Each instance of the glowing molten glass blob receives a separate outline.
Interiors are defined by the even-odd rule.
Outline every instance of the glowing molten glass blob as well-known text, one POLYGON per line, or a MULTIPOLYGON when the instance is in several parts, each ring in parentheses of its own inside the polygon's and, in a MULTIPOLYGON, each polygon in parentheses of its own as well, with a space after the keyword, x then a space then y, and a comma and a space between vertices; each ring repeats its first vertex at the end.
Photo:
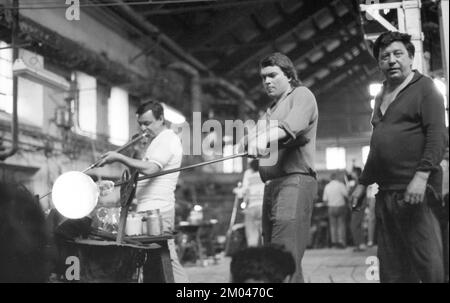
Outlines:
POLYGON ((87 216, 95 207, 97 203, 99 195, 99 189, 93 180, 87 175, 81 172, 75 171, 71 171, 63 174, 56 179, 52 189, 52 200, 55 207, 63 216, 72 219, 78 219, 87 216))

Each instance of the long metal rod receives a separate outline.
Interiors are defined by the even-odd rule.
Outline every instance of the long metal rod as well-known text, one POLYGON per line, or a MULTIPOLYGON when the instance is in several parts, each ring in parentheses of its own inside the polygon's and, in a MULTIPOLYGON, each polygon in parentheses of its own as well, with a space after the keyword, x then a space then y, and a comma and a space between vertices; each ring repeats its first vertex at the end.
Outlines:
MULTIPOLYGON (((118 153, 133 145, 144 138, 148 136, 149 136, 149 132, 145 132, 131 140, 127 143, 124 145, 120 147, 113 151, 118 153)), ((99 159, 84 170, 82 172, 84 173, 88 171, 93 168, 100 163, 102 159, 99 159)))
MULTIPOLYGON (((137 179, 137 181, 140 181, 148 179, 157 177, 159 176, 173 173, 196 168, 198 167, 207 165, 215 163, 232 159, 240 157, 249 157, 248 152, 243 152, 245 153, 241 153, 221 158, 213 160, 203 162, 183 167, 173 169, 165 170, 153 174, 145 175, 147 176, 142 176, 137 179)), ((115 183, 115 186, 119 186, 128 182, 129 181, 120 181, 115 183)))
MULTIPOLYGON (((179 172, 186 170, 192 169, 203 166, 232 159, 240 157, 252 157, 254 156, 249 156, 247 152, 243 152, 245 153, 241 153, 221 158, 203 162, 183 167, 168 170, 164 170, 156 173, 143 176, 139 177, 136 181, 140 181, 153 178, 164 175, 179 172)), ((128 182, 129 182, 129 180, 125 180, 123 181, 119 181, 115 183, 114 182, 114 186, 120 186, 128 182)), ((41 199, 51 194, 51 191, 39 198, 41 199)), ((124 146, 119 149, 124 150, 124 146)), ((134 140, 130 141, 130 143, 135 140, 137 139, 135 138, 134 140)), ((129 143, 126 144, 129 146, 129 143)))
MULTIPOLYGON (((151 134, 147 131, 146 131, 143 133, 131 140, 127 143, 120 147, 115 150, 113 151, 118 153, 133 145, 144 138, 149 136, 151 134)), ((99 159, 81 172, 85 173, 96 166, 102 159, 99 159)), ((49 191, 49 192, 40 197, 39 199, 42 199, 52 193, 52 191, 49 191)))

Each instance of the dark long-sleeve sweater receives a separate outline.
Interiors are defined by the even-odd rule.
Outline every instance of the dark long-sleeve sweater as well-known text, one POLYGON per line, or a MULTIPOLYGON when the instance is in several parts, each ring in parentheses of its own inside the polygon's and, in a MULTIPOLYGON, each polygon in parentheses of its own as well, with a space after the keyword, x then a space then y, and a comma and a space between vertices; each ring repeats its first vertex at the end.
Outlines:
POLYGON ((407 187, 417 171, 431 172, 427 183, 438 189, 442 187, 442 183, 440 171, 440 165, 445 149, 447 137, 447 131, 445 125, 445 110, 443 98, 430 78, 415 71, 413 78, 407 86, 399 92, 395 99, 386 110, 385 115, 381 113, 380 106, 382 102, 381 93, 376 99, 374 111, 372 118, 373 131, 370 144, 370 152, 364 169, 360 179, 360 183, 366 185, 377 183, 381 190, 403 190, 407 187))

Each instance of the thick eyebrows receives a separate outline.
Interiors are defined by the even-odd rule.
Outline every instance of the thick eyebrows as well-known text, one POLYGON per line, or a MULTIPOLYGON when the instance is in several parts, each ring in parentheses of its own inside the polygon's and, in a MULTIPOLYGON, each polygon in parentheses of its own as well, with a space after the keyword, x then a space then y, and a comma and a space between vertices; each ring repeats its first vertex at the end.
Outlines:
POLYGON ((261 71, 260 76, 261 78, 270 77, 275 77, 278 73, 274 71, 271 72, 266 73, 262 73, 261 71))
POLYGON ((138 121, 137 121, 139 125, 150 125, 148 124, 152 123, 152 121, 145 119, 138 119, 138 121))

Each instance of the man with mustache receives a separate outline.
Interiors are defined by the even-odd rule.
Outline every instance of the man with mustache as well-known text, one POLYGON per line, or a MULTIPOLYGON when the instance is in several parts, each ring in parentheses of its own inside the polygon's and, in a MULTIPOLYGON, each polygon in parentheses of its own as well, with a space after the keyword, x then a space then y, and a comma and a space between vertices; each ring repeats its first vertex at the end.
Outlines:
MULTIPOLYGON (((181 167, 182 157, 182 146, 180 140, 173 130, 169 129, 164 117, 164 109, 161 103, 154 100, 151 100, 140 105, 136 111, 138 123, 141 131, 148 131, 153 137, 151 143, 147 146, 145 151, 136 151, 141 155, 142 159, 135 159, 116 152, 109 152, 103 155, 101 160, 98 164, 99 167, 109 163, 119 162, 131 168, 137 169, 141 175, 150 175, 165 170, 175 169, 181 167)), ((168 174, 150 179, 138 181, 136 189, 137 211, 142 212, 159 209, 161 213, 163 231, 169 233, 173 232, 175 225, 175 197, 174 193, 180 172, 176 173, 168 174)), ((178 258, 174 240, 170 239, 168 244, 175 283, 187 283, 188 279, 187 275, 178 258)), ((151 273, 147 276, 152 277, 151 273)))

